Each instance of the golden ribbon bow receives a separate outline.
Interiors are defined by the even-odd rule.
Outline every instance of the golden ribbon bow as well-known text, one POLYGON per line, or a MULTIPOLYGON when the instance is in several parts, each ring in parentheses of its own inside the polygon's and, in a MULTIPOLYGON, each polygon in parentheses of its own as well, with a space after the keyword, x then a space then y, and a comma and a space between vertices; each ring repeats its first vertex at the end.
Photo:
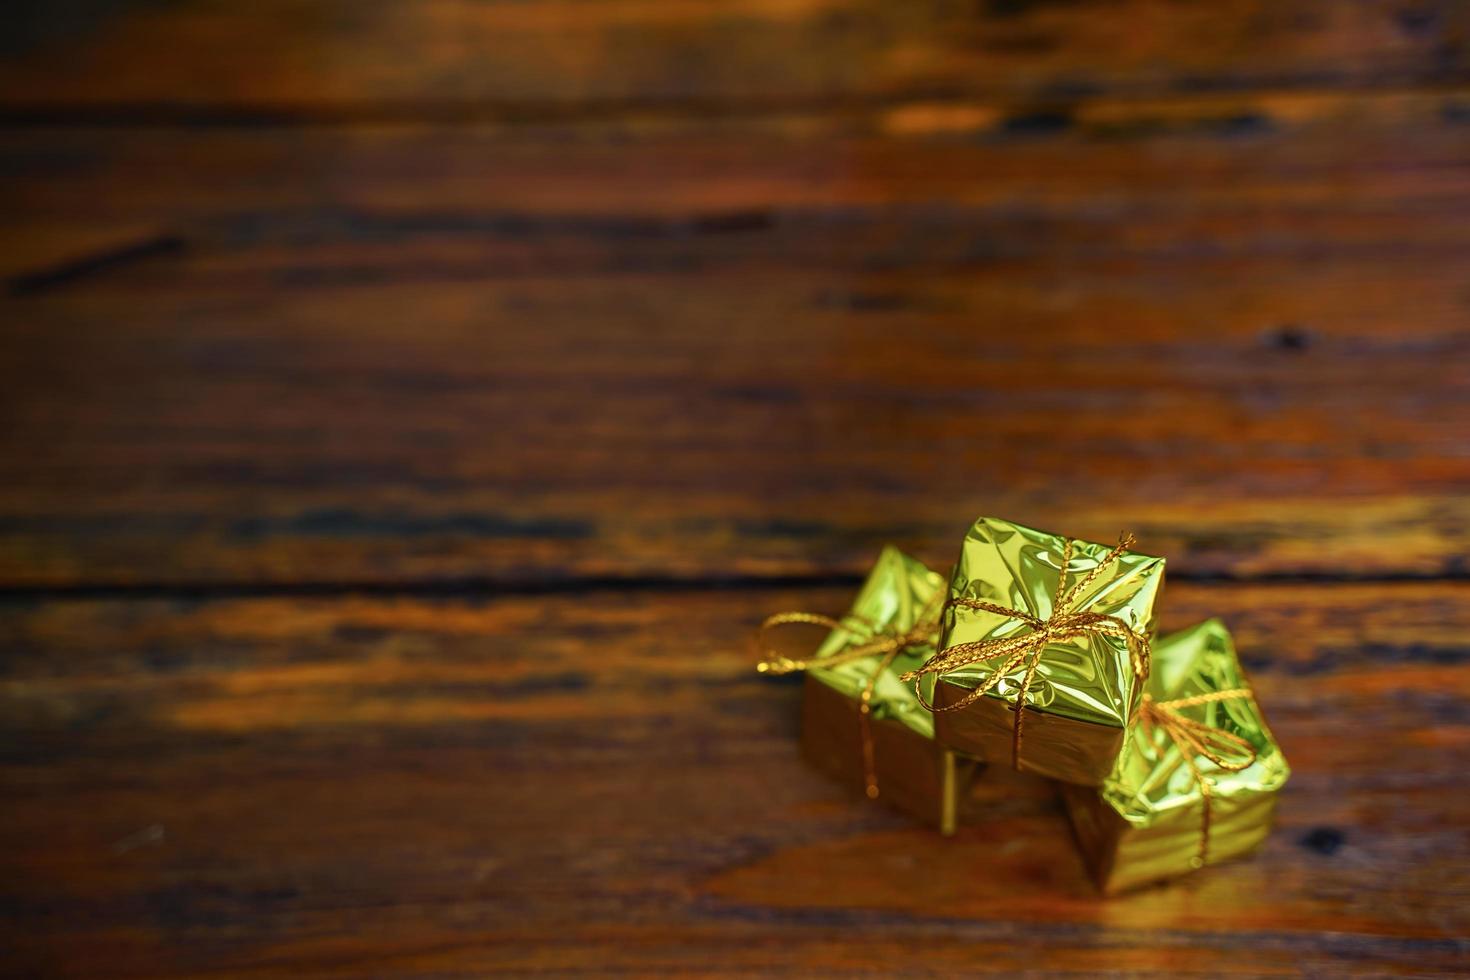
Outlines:
POLYGON ((1127 643, 1134 675, 1142 682, 1149 673, 1149 640, 1119 617, 1088 611, 1074 611, 1070 609, 1090 584, 1135 542, 1131 533, 1121 533, 1118 545, 1085 576, 1067 589, 1066 582, 1072 554, 1072 542, 1068 538, 1063 547, 1051 613, 1046 620, 1024 611, 981 600, 952 598, 945 605, 982 610, 1023 622, 1031 631, 1013 636, 961 643, 940 651, 918 668, 901 675, 901 680, 914 682, 919 701, 932 712, 958 710, 983 697, 1006 676, 1024 664, 1026 668, 1015 701, 1012 746, 1014 768, 1018 769, 1022 742, 1023 716, 1028 690, 1048 644, 1093 634, 1123 637, 1127 643), (925 674, 941 675, 967 665, 1004 658, 980 686, 953 704, 938 708, 924 699, 918 682, 925 674))
POLYGON ((1245 738, 1183 715, 1179 709, 1239 698, 1254 698, 1250 688, 1236 688, 1167 701, 1158 701, 1145 693, 1141 706, 1141 717, 1146 725, 1160 728, 1173 740, 1200 790, 1203 804, 1201 836, 1199 852, 1190 862, 1194 868, 1202 867, 1207 861, 1211 816, 1212 784, 1201 771, 1197 759, 1202 757, 1224 772, 1241 772, 1257 761, 1257 749, 1245 738))
POLYGON ((762 622, 757 632, 757 642, 763 644, 768 659, 757 664, 758 672, 776 675, 805 670, 811 667, 831 667, 876 655, 881 658, 861 691, 859 709, 866 796, 877 799, 879 791, 874 758, 874 746, 870 719, 872 698, 878 678, 902 652, 911 647, 931 645, 938 632, 939 601, 945 594, 941 588, 923 607, 911 628, 900 633, 890 626, 881 629, 865 617, 852 613, 840 620, 819 614, 803 612, 789 612, 774 614, 762 622), (860 637, 865 631, 870 639, 825 656, 809 659, 793 659, 777 653, 764 643, 764 637, 774 627, 793 624, 818 625, 860 637), (860 624, 863 630, 854 629, 849 622, 860 624))

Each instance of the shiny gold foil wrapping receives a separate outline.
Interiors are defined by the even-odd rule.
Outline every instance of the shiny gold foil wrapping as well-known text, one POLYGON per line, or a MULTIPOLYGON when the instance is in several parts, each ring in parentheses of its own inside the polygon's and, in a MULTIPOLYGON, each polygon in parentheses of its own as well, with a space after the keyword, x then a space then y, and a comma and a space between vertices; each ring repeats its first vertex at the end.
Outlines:
MULTIPOLYGON (((1175 741, 1157 726, 1135 725, 1114 767, 1100 789, 1063 785, 1063 796, 1087 864, 1102 890, 1111 894, 1187 873, 1198 867, 1222 862, 1254 850, 1269 833, 1277 794, 1290 775, 1287 764, 1252 698, 1236 698, 1180 709, 1187 717, 1243 739, 1255 750, 1255 761, 1238 773, 1221 770, 1202 757, 1194 759, 1203 777, 1211 782, 1208 800, 1175 741)), ((1211 620, 1155 641, 1148 693, 1159 702, 1246 687, 1230 635, 1219 620, 1211 620)))
MULTIPOLYGON (((1089 635, 1046 645, 1025 697, 1024 737, 1017 752, 1013 740, 1015 709, 1024 667, 1007 674, 985 696, 962 709, 935 713, 937 739, 946 746, 996 765, 1010 765, 1068 783, 1097 787, 1110 773, 1142 693, 1125 640, 1117 636, 1089 635)), ((1044 618, 1050 616, 1060 577, 1064 538, 998 519, 982 518, 968 531, 949 585, 951 598, 982 600, 1044 618)), ((1073 608, 1114 616, 1146 636, 1153 631, 1153 606, 1163 581, 1164 559, 1125 551, 1087 588, 1073 608)), ((951 607, 942 615, 939 647, 1014 636, 1029 629, 1023 622, 988 611, 951 607)), ((937 708, 954 704, 989 678, 988 664, 976 663, 945 673, 936 685, 933 700, 937 708)), ((1112 549, 1100 544, 1074 540, 1067 582, 1074 582, 1098 566, 1112 549)))
MULTIPOLYGON (((879 674, 872 694, 870 720, 874 770, 880 799, 948 834, 955 828, 959 805, 978 766, 974 761, 942 748, 935 740, 933 718, 917 699, 912 685, 898 680, 898 674, 917 666, 933 652, 932 646, 917 646, 902 652, 879 674)), ((803 699, 802 747, 807 760, 863 794, 866 777, 860 709, 861 693, 883 658, 877 655, 826 668, 814 666, 807 671, 803 699)), ((817 652, 817 660, 885 632, 904 634, 945 585, 942 577, 893 547, 884 548, 843 622, 852 632, 832 631, 817 652)))

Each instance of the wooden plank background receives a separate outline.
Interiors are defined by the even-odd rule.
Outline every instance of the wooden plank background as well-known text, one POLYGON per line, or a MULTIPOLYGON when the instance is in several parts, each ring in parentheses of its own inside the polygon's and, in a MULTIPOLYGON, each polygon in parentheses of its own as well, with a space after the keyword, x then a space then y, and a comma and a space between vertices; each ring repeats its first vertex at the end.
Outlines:
POLYGON ((17 5, 0 19, 0 371, 0 963, 16 975, 464 975, 510 972, 948 973, 988 970, 1150 974, 1454 973, 1470 969, 1470 584, 1470 14, 1462 3, 912 2, 857 0, 268 2, 72 0, 17 5), (756 679, 745 638, 766 611, 840 608, 880 545, 892 541, 942 565, 980 512, 1105 540, 1126 526, 1170 562, 1164 626, 1220 614, 1230 625, 1295 771, 1264 857, 1119 900, 1094 896, 1046 786, 992 773, 969 803, 980 824, 947 843, 831 786, 796 759, 797 686, 756 679))

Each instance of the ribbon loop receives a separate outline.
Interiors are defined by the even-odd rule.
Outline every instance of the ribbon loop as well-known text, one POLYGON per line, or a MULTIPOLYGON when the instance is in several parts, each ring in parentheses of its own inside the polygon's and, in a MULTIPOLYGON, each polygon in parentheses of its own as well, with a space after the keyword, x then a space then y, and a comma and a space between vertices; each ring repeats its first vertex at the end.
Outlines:
MULTIPOLYGON (((780 675, 807 669, 813 660, 791 658, 773 649, 766 640, 769 633, 783 625, 815 625, 857 636, 861 633, 843 621, 822 614, 802 612, 785 612, 768 616, 757 629, 757 642, 764 647, 763 653, 767 658, 757 664, 757 672, 780 675)), ((864 657, 876 652, 883 652, 886 645, 886 637, 879 636, 877 641, 854 645, 823 659, 829 665, 835 665, 864 657)), ((852 615, 844 618, 864 623, 870 635, 875 632, 872 624, 852 615)))

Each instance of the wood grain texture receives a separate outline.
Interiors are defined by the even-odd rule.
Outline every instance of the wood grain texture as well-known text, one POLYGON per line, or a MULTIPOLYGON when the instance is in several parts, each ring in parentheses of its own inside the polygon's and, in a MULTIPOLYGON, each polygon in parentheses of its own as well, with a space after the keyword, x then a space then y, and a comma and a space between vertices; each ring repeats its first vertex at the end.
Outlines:
POLYGON ((1215 613, 1226 618, 1294 771, 1264 855, 1136 895, 1104 901, 1093 894, 1050 789, 1038 780, 991 772, 970 803, 989 818, 947 842, 803 767, 795 739, 800 685, 757 678, 743 640, 758 617, 777 608, 839 609, 850 591, 832 588, 435 600, 369 598, 10 603, 0 623, 3 644, 0 893, 11 965, 83 975, 139 975, 405 972, 466 977, 489 969, 802 971, 888 974, 914 962, 931 971, 1047 969, 1230 973, 1458 970, 1467 967, 1467 759, 1470 591, 1462 584, 1172 586, 1166 594, 1166 629, 1215 613))
POLYGON ((1464 265, 1470 239, 1467 131, 1443 94, 1409 96, 1106 105, 1050 136, 1007 136, 988 121, 917 110, 841 119, 776 116, 743 122, 164 131, 22 130, 3 138, 12 294, 4 300, 11 367, 0 468, 0 579, 15 585, 488 581, 495 585, 600 578, 858 574, 875 547, 894 539, 942 563, 955 536, 982 511, 1106 540, 1128 526, 1183 575, 1462 576, 1470 531, 1470 345, 1464 265), (1242 112, 1267 120, 1247 133, 1190 124, 1242 112))
POLYGON ((631 974, 1120 973, 1161 976, 1470 973, 1470 657, 1470 279, 1470 18, 1458 2, 919 0, 529 0, 56 1, 9 4, 0 16, 0 877, 0 972, 48 976, 631 974), (1164 627, 1224 616, 1295 771, 1264 855, 1116 901, 1095 897, 1046 784, 991 771, 968 804, 984 821, 947 843, 800 765, 796 684, 758 680, 744 641, 751 624, 777 608, 840 609, 882 543, 948 563, 957 535, 981 512, 1107 541, 1123 527, 1170 561, 1164 627))
POLYGON ((1441 84, 1470 77, 1467 11, 1452 0, 1387 3, 1231 0, 1204 5, 1138 0, 1123 4, 998 0, 974 3, 927 0, 896 5, 870 0, 727 0, 695 6, 634 0, 519 3, 265 0, 251 4, 75 1, 24 5, 8 17, 0 105, 45 112, 89 107, 173 109, 175 119, 228 110, 285 115, 332 110, 422 114, 497 110, 538 117, 553 111, 652 105, 703 113, 796 102, 839 104, 900 98, 980 95, 1042 100, 1098 91, 1130 93, 1276 87, 1381 87, 1441 84), (56 71, 58 53, 67 57, 67 72, 56 71))

